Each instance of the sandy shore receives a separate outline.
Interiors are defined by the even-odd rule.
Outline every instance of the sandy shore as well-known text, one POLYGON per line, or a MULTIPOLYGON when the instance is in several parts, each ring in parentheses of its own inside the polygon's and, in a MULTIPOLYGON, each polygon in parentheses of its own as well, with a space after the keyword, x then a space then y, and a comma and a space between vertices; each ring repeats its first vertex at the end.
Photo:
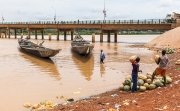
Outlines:
POLYGON ((119 109, 119 111, 161 111, 161 110, 166 111, 180 111, 180 94, 179 90, 180 86, 180 65, 175 65, 176 60, 180 59, 180 52, 177 52, 170 55, 168 55, 170 60, 170 64, 167 71, 167 74, 173 78, 173 83, 165 87, 154 89, 156 90, 149 90, 151 91, 133 93, 129 92, 125 92, 121 91, 118 89, 94 96, 87 99, 81 100, 71 103, 64 105, 60 105, 53 110, 51 111, 118 111, 118 110, 112 110, 120 108, 119 109))

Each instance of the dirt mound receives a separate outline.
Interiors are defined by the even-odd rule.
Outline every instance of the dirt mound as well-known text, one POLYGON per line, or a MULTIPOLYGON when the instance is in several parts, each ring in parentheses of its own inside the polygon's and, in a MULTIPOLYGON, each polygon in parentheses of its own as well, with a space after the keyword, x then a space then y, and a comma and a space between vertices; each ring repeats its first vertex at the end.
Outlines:
POLYGON ((178 27, 174 29, 168 31, 163 34, 162 34, 145 45, 148 47, 163 48, 167 47, 176 48, 180 48, 180 27, 178 27))

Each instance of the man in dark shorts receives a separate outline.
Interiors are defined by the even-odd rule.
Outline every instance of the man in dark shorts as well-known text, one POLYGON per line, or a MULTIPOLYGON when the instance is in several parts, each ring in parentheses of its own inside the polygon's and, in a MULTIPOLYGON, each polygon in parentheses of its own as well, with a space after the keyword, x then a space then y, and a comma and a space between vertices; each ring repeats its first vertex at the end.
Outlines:
POLYGON ((166 50, 162 50, 162 56, 160 58, 158 63, 159 65, 155 70, 153 73, 152 78, 152 82, 153 80, 155 75, 159 75, 163 76, 164 82, 164 87, 166 84, 166 71, 169 60, 166 54, 166 50))

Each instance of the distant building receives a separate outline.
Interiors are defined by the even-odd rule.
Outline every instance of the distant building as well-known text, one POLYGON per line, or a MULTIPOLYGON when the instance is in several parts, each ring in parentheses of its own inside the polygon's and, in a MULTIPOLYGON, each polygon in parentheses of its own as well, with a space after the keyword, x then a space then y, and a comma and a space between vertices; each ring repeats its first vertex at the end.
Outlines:
POLYGON ((178 13, 173 12, 172 14, 167 14, 165 19, 167 19, 165 20, 169 23, 172 23, 177 22, 175 21, 179 19, 180 21, 180 14, 178 13))
POLYGON ((174 19, 180 19, 180 14, 178 13, 173 12, 171 15, 171 18, 174 19))

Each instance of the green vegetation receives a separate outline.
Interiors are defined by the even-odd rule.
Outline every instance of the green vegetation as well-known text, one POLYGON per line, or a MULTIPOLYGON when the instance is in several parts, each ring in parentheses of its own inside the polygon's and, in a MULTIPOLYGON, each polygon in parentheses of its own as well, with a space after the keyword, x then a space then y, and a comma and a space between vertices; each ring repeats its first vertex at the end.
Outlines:
MULTIPOLYGON (((122 30, 118 32, 120 33, 118 34, 123 35, 146 35, 157 34, 161 34, 165 32, 165 30, 122 30)), ((100 34, 101 31, 100 30, 92 29, 76 29, 78 30, 74 30, 74 34, 79 33, 81 35, 92 35, 93 33, 98 34, 100 34)), ((44 29, 44 35, 49 35, 47 34, 55 35, 57 34, 57 30, 55 29, 44 29)), ((25 36, 26 34, 27 36, 28 32, 27 30, 20 31, 22 30, 17 30, 17 34, 20 35, 21 35, 22 31, 25 36)), ((42 34, 41 30, 37 30, 37 34, 40 35, 42 34)), ((33 35, 35 34, 35 30, 31 30, 31 34, 33 35)), ((65 33, 62 31, 60 31, 60 35, 62 35, 65 33)), ((11 34, 14 34, 14 32, 15 31, 11 30, 11 34)), ((70 31, 67 31, 67 34, 70 34, 70 31)))
POLYGON ((81 35, 92 35, 94 33, 99 34, 100 32, 100 30, 90 29, 80 29, 75 32, 77 32, 81 35))
POLYGON ((156 34, 161 34, 165 32, 165 30, 135 30, 131 31, 125 30, 127 31, 123 30, 125 31, 121 31, 121 35, 149 35, 153 34, 151 35, 156 34))

